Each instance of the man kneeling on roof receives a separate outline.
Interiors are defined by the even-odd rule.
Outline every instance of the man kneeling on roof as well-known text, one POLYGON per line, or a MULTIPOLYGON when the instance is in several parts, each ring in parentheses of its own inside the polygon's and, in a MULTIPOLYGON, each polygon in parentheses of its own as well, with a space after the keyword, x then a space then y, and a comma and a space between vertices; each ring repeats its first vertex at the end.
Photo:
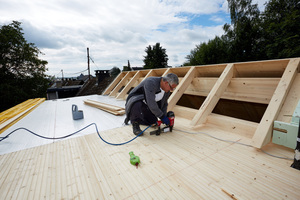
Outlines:
POLYGON ((169 119, 167 116, 167 109, 168 103, 167 101, 170 95, 170 92, 174 90, 177 86, 179 84, 179 80, 176 74, 170 73, 163 77, 148 77, 130 92, 126 100, 125 109, 126 114, 126 118, 124 123, 127 125, 130 119, 133 129, 133 134, 138 135, 142 132, 139 125, 151 125, 156 124, 158 117, 164 124, 169 125, 170 123, 169 119))

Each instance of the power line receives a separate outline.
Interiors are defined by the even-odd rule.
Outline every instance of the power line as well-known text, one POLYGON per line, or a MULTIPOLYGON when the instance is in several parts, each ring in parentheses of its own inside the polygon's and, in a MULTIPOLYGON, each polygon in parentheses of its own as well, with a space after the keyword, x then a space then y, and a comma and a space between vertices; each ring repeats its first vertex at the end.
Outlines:
POLYGON ((94 61, 90 55, 91 62, 92 61, 93 62, 97 69, 98 71, 99 69, 99 68, 94 61))

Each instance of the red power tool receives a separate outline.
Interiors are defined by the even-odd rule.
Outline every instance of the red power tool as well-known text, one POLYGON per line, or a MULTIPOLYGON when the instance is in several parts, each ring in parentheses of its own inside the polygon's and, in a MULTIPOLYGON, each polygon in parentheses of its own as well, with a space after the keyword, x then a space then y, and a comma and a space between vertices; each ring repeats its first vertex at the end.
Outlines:
POLYGON ((168 119, 169 117, 170 124, 165 126, 166 127, 161 128, 160 125, 161 127, 162 122, 161 120, 157 121, 157 123, 158 129, 154 131, 150 132, 150 135, 154 135, 154 134, 158 136, 159 135, 163 132, 172 132, 172 131, 174 124, 175 116, 174 112, 170 111, 167 114, 168 119))

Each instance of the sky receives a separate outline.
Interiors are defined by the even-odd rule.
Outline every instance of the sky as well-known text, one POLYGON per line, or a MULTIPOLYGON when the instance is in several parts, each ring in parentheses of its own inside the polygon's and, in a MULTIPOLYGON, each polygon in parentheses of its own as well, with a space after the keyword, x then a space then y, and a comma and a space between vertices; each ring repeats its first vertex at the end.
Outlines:
MULTIPOLYGON (((13 20, 21 22, 25 39, 29 42, 34 44, 44 53, 39 58, 48 61, 46 74, 57 77, 61 77, 63 71, 64 77, 76 77, 82 73, 88 75, 87 48, 89 48, 91 75, 95 75, 94 70, 109 70, 114 67, 122 68, 127 65, 129 60, 131 67, 142 67, 146 47, 160 43, 161 47, 165 49, 168 56, 168 65, 174 67, 180 66, 187 61, 186 56, 199 44, 224 34, 222 27, 226 23, 230 23, 230 19, 227 0, 100 0, 25 0, 0 0, 0 25, 9 25, 13 20)), ((253 0, 257 4, 262 11, 266 0, 253 0)))

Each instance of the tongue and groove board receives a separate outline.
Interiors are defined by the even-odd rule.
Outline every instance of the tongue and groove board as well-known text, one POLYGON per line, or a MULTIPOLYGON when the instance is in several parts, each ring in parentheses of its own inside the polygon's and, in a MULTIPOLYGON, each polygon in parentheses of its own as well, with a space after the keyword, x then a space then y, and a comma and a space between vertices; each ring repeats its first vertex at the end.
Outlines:
MULTIPOLYGON (((181 118, 177 118, 176 130, 156 136, 146 134, 125 145, 117 146, 108 145, 101 140, 96 133, 60 141, 8 154, 0 155, 0 199, 231 199, 232 194, 236 199, 299 199, 300 195, 298 191, 300 175, 299 171, 290 167, 292 161, 272 157, 254 148, 233 143, 220 141, 196 131, 186 129, 180 124, 184 124, 181 118), (138 168, 130 164, 130 150, 142 159, 138 168), (194 132, 194 134, 181 132, 182 129, 194 132)), ((131 126, 122 127, 100 132, 102 138, 112 143, 119 143, 133 139, 131 126)), ((241 142, 243 138, 235 134, 206 126, 202 131, 218 138, 241 142)), ((271 146, 267 145, 264 150, 275 155, 292 158, 294 153, 285 148, 275 145, 271 146)))

